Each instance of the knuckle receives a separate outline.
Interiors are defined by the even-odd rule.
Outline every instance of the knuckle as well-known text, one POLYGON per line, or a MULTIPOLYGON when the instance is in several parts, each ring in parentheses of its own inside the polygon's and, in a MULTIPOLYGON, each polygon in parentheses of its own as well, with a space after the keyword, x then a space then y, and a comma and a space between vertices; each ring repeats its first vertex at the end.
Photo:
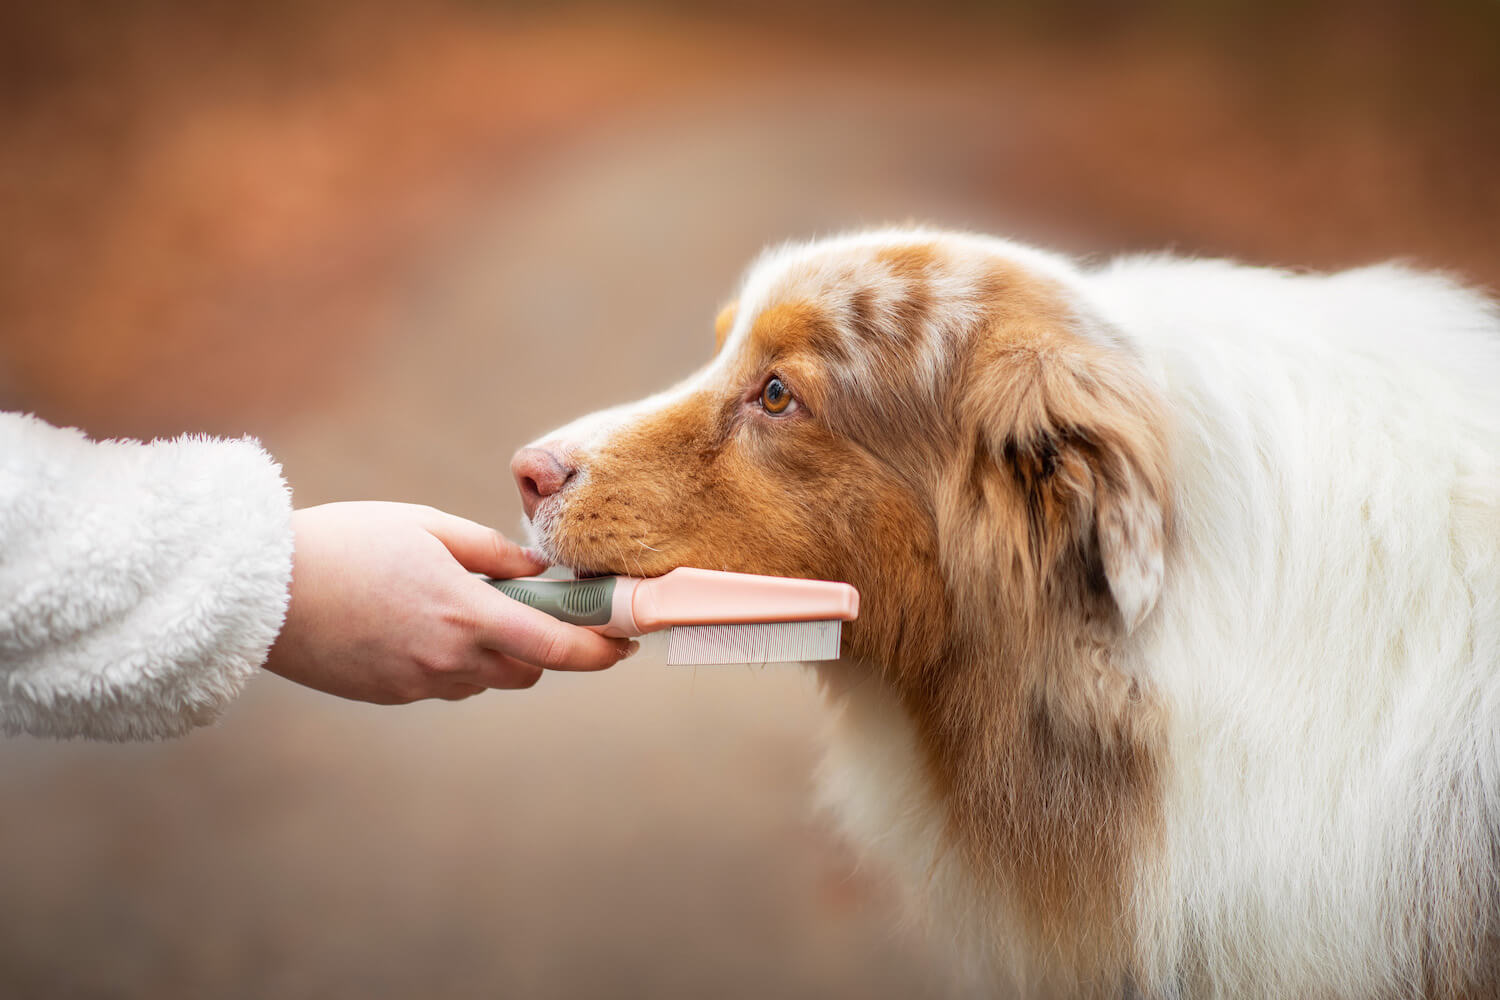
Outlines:
POLYGON ((468 595, 460 593, 450 585, 444 585, 435 596, 436 618, 446 626, 463 628, 470 626, 474 617, 472 602, 468 595))
POLYGON ((488 531, 490 548, 493 560, 498 562, 513 556, 518 550, 518 546, 497 531, 488 531))
POLYGON ((549 668, 558 668, 568 665, 571 659, 569 644, 561 633, 556 631, 547 631, 540 639, 535 662, 542 666, 549 668))
POLYGON ((414 682, 429 683, 435 679, 445 678, 461 670, 463 666, 463 659, 459 649, 448 646, 416 655, 414 659, 418 675, 414 682))
POLYGON ((452 595, 443 601, 438 617, 443 627, 457 644, 465 648, 476 643, 481 630, 480 616, 470 600, 458 595, 452 595))

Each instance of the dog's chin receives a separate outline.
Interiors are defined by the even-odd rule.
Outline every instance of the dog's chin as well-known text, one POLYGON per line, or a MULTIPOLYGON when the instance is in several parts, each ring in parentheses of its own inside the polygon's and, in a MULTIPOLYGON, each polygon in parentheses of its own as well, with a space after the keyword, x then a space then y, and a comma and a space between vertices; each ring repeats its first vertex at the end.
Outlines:
POLYGON ((681 566, 693 564, 672 560, 644 560, 632 558, 614 557, 601 553, 582 553, 580 557, 565 551, 556 564, 572 572, 576 578, 585 579, 607 576, 624 576, 640 578, 658 577, 681 566))
POLYGON ((577 579, 591 579, 610 576, 653 577, 662 575, 677 565, 659 567, 655 565, 643 565, 632 562, 628 564, 607 559, 596 558, 574 559, 563 558, 554 564, 568 571, 577 579))
POLYGON ((585 544, 575 544, 563 533, 552 532, 535 535, 537 547, 552 565, 568 571, 576 579, 590 579, 609 576, 632 576, 637 577, 659 575, 667 570, 642 565, 636 560, 628 560, 617 554, 598 551, 585 544))

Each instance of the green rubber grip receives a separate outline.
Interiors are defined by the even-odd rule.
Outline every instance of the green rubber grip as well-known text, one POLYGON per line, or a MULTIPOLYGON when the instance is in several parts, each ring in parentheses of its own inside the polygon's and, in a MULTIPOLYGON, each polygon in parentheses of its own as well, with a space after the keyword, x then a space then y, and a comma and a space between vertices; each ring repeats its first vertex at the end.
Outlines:
POLYGON ((545 612, 560 620, 578 625, 603 625, 610 621, 616 579, 610 577, 602 577, 598 579, 588 580, 486 579, 488 583, 507 596, 545 612))

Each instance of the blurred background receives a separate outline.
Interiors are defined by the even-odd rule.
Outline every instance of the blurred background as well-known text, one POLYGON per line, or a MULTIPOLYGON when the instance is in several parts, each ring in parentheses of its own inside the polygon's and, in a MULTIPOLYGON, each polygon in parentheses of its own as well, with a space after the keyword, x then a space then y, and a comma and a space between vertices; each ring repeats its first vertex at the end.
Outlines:
MULTIPOLYGON (((99 435, 256 434, 283 463, 299 504, 366 497, 427 502, 519 533, 519 507, 505 464, 515 446, 574 415, 663 387, 708 357, 712 317, 750 257, 767 242, 912 219, 1003 233, 1089 255, 1159 248, 1321 269, 1398 256, 1494 287, 1500 277, 1500 7, 1494 2, 940 2, 926 4, 413 2, 60 2, 0 5, 0 404, 99 435)), ((948 997, 964 991, 911 927, 890 887, 831 837, 810 795, 824 708, 799 669, 667 669, 651 647, 606 676, 551 676, 532 691, 392 710, 341 702, 262 677, 217 727, 167 745, 103 746, 6 739, 0 749, 0 997, 948 997)))

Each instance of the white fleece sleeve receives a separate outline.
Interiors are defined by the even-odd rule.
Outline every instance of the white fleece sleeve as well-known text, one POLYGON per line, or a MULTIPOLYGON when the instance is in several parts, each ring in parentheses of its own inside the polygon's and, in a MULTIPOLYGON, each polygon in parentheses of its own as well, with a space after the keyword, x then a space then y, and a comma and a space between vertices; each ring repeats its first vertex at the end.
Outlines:
POLYGON ((12 734, 127 740, 172 737, 215 720, 264 660, 285 618, 292 564, 290 495, 277 466, 255 441, 190 437, 152 442, 90 441, 78 430, 55 428, 31 416, 0 412, 0 729, 12 734))

